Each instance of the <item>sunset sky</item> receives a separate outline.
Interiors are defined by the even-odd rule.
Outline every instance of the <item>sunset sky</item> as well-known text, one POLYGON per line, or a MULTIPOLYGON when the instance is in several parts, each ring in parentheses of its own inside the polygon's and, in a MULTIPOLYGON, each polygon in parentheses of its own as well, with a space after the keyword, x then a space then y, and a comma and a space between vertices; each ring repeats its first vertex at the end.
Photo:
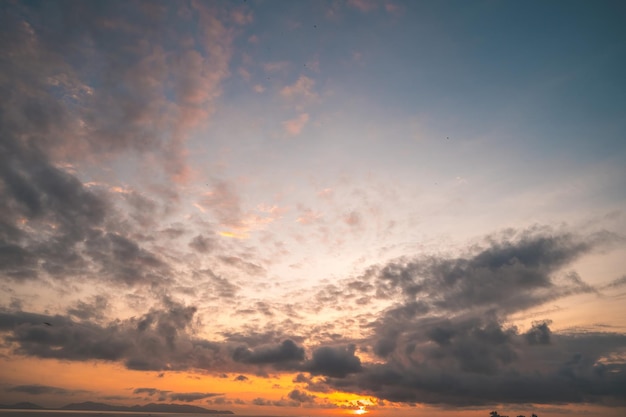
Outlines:
POLYGON ((366 411, 372 416, 487 416, 491 409, 511 416, 625 415, 626 404, 626 2, 620 1, 116 1, 6 1, 0 2, 0 405, 28 401, 52 408, 86 400, 113 404, 184 403, 248 415, 347 415, 366 411))

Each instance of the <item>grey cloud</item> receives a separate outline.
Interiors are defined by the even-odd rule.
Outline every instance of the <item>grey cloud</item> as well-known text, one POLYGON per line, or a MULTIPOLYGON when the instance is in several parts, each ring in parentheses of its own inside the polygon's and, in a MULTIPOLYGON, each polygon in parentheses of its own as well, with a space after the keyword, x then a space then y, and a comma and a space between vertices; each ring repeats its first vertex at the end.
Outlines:
POLYGON ((155 388, 137 388, 133 390, 134 395, 135 394, 143 394, 154 395, 162 392, 164 392, 160 390, 155 388))
MULTIPOLYGON (((279 370, 294 369, 300 366, 305 357, 304 349, 288 338, 278 344, 265 344, 253 343, 247 346, 229 341, 219 343, 195 337, 196 311, 195 306, 186 306, 166 298, 159 306, 138 317, 113 321, 107 324, 97 324, 88 320, 75 322, 68 316, 52 316, 23 312, 0 311, 0 333, 13 353, 28 356, 76 361, 98 360, 120 362, 129 369, 151 371, 199 369, 217 372, 260 372, 259 366, 269 365, 279 370)), ((254 341, 256 337, 249 337, 250 342, 254 341)))
POLYGON ((458 328, 451 327, 445 321, 456 316, 455 327, 465 323, 476 323, 491 315, 495 323, 512 313, 572 294, 596 292, 576 274, 569 274, 560 282, 557 272, 565 266, 593 248, 592 238, 530 230, 511 236, 490 237, 487 248, 478 248, 466 256, 457 258, 429 257, 398 260, 377 269, 372 269, 363 275, 363 279, 375 286, 375 296, 398 301, 370 325, 375 329, 372 342, 375 353, 381 357, 387 357, 397 350, 423 340, 425 335, 440 346, 447 344, 458 328))
POLYGON ((202 235, 197 235, 189 242, 189 246, 196 251, 202 253, 208 253, 214 248, 215 244, 214 240, 209 238, 202 235))
POLYGON ((289 391, 288 398, 289 398, 299 403, 311 403, 315 402, 316 397, 313 395, 307 394, 306 392, 295 389, 290 392, 289 391))
POLYGON ((574 272, 562 273, 563 268, 612 238, 604 233, 588 236, 557 233, 543 227, 520 232, 511 231, 488 239, 486 246, 475 248, 464 257, 450 258, 432 256, 397 260, 381 267, 370 268, 361 278, 363 284, 353 281, 350 287, 394 303, 367 326, 373 330, 366 342, 384 362, 355 365, 354 372, 337 372, 348 362, 345 358, 321 374, 327 377, 324 383, 334 388, 394 401, 466 406, 499 403, 520 403, 599 402, 609 404, 625 404, 618 393, 626 381, 626 363, 606 360, 626 348, 626 335, 614 333, 553 333, 548 320, 537 321, 525 333, 505 324, 510 315, 572 294, 598 292, 574 272))
POLYGON ((76 177, 56 167, 38 150, 5 140, 0 140, 0 184, 4 185, 5 192, 0 202, 0 213, 13 224, 8 228, 0 228, 0 272, 3 276, 14 280, 35 279, 43 275, 61 280, 76 276, 89 279, 106 277, 115 282, 123 282, 129 285, 167 280, 169 269, 164 262, 122 232, 104 232, 103 230, 115 228, 117 214, 105 195, 88 189, 76 177), (100 274, 93 275, 93 270, 100 268, 100 274))
POLYGON ((626 285, 626 275, 623 276, 612 281, 608 284, 603 287, 608 289, 619 288, 626 285))
POLYGON ((548 326, 552 321, 534 322, 532 327, 525 335, 527 342, 532 345, 542 344, 543 345, 550 344, 551 340, 551 331, 548 326))
POLYGON ((170 401, 175 401, 190 402, 194 401, 208 398, 224 394, 214 393, 190 392, 188 393, 173 393, 169 394, 170 401))
POLYGON ((302 361, 304 358, 304 349, 291 340, 287 339, 278 345, 272 346, 263 346, 253 350, 243 347, 236 348, 233 354, 233 361, 253 364, 281 364, 302 361))
POLYGON ((14 392, 25 393, 33 395, 51 394, 58 395, 66 395, 74 393, 81 393, 87 391, 77 390, 70 390, 58 387, 44 385, 34 384, 32 385, 24 385, 12 386, 5 389, 8 392, 14 392))
POLYGON ((74 176, 53 166, 45 156, 35 149, 3 138, 0 142, 0 183, 4 191, 0 206, 4 227, 0 227, 0 271, 5 276, 19 280, 37 277, 42 271, 56 278, 71 274, 76 270, 85 269, 86 263, 77 248, 79 242, 88 239, 93 228, 102 226, 109 208, 109 203, 104 197, 85 188, 74 176))
POLYGON ((155 388, 148 388, 144 387, 142 388, 137 388, 133 390, 133 394, 146 394, 150 396, 157 396, 159 401, 163 401, 167 400, 174 401, 191 402, 216 396, 223 394, 215 393, 193 392, 174 392, 167 390, 162 390, 155 388))
POLYGON ((529 346, 521 340, 516 340, 517 357, 499 361, 495 370, 490 363, 492 353, 476 349, 463 350, 462 358, 454 351, 433 356, 431 351, 427 360, 418 360, 419 355, 408 355, 405 364, 395 359, 380 364, 367 366, 362 373, 352 375, 345 378, 326 381, 337 389, 371 394, 390 401, 415 402, 461 406, 501 403, 558 403, 605 402, 609 404, 624 404, 620 391, 626 381, 626 366, 622 364, 607 364, 602 361, 603 354, 625 348, 626 336, 620 335, 595 334, 591 335, 559 336, 559 341, 550 346, 537 346, 524 350, 522 346, 529 346), (470 364, 481 366, 464 367, 461 362, 451 366, 446 365, 455 362, 455 354, 460 362, 473 355, 470 364), (605 345, 599 349, 598 344, 605 345))
POLYGON ((41 146, 66 155, 86 150, 106 155, 124 150, 149 151, 161 156, 168 172, 173 175, 183 175, 184 165, 182 146, 185 132, 207 116, 214 97, 219 95, 219 84, 228 74, 229 51, 232 35, 225 25, 200 24, 197 36, 204 38, 199 51, 185 44, 184 40, 193 34, 186 32, 184 26, 169 24, 170 15, 181 19, 194 14, 202 23, 210 17, 204 5, 177 5, 178 13, 162 2, 142 5, 114 2, 98 5, 80 2, 53 2, 31 4, 3 5, 1 47, 11 59, 2 60, 2 68, 7 77, 1 79, 7 111, 2 113, 11 118, 12 125, 24 130, 28 125, 29 136, 41 146))
POLYGON ((107 298, 101 295, 99 295, 94 297, 92 303, 88 303, 81 301, 77 302, 74 307, 68 309, 67 312, 70 315, 82 320, 88 320, 93 319, 100 320, 104 318, 104 313, 108 305, 108 301, 107 298))
POLYGON ((147 153, 159 160, 170 178, 184 180, 186 169, 184 143, 187 133, 209 117, 213 100, 220 94, 220 82, 227 77, 232 35, 227 14, 220 15, 224 22, 208 22, 214 17, 203 3, 172 5, 160 2, 145 4, 110 1, 99 5, 77 1, 27 3, 4 2, 0 7, 0 88, 3 92, 0 112, 0 278, 18 281, 44 279, 107 279, 116 284, 136 285, 166 283, 171 273, 165 261, 143 243, 153 237, 139 238, 131 229, 152 226, 154 217, 171 209, 169 201, 177 201, 176 193, 163 188, 152 190, 165 201, 158 202, 145 195, 132 191, 114 195, 103 187, 83 184, 73 170, 96 159, 114 158, 124 151, 138 156, 147 153), (172 25, 173 15, 179 21, 192 17, 198 25, 172 25), (115 208, 114 202, 124 201, 129 213, 123 216, 115 208), (195 37, 202 39, 191 47, 188 40, 195 37))
POLYGON ((287 407, 297 407, 300 403, 296 401, 287 401, 283 399, 279 400, 269 400, 258 397, 253 400, 252 404, 259 406, 264 406, 287 407))
POLYGON ((51 316, 20 312, 0 312, 0 330, 4 335, 4 339, 12 344, 15 353, 43 358, 52 358, 77 361, 98 360, 122 362, 130 369, 146 370, 187 369, 193 368, 204 369, 217 369, 229 362, 225 347, 205 340, 197 339, 192 336, 193 318, 195 314, 195 307, 182 305, 165 299, 161 309, 153 309, 142 316, 121 321, 114 321, 106 325, 99 325, 85 321, 76 323, 64 316, 51 316), (44 322, 50 322, 52 326, 46 326, 44 322))
POLYGON ((306 377, 304 374, 300 373, 296 375, 296 376, 293 380, 293 382, 298 383, 307 383, 311 381, 310 378, 306 377))
POLYGON ((568 294, 579 292, 589 292, 590 288, 580 282, 573 282, 563 288, 556 288, 552 274, 592 248, 591 243, 585 239, 565 234, 546 234, 530 231, 520 233, 516 239, 492 238, 489 246, 467 256, 454 259, 432 257, 410 260, 402 260, 384 265, 377 278, 377 293, 381 296, 391 297, 399 294, 409 300, 418 297, 429 300, 429 306, 453 312, 469 308, 489 307, 497 307, 501 309, 518 310, 568 294))
POLYGON ((266 272, 264 268, 256 264, 249 262, 243 260, 242 258, 233 256, 222 256, 218 258, 224 263, 228 265, 239 269, 251 275, 264 275, 266 272))
POLYGON ((207 270, 202 270, 195 273, 198 277, 208 278, 208 288, 212 295, 216 295, 223 298, 234 298, 239 290, 239 287, 220 275, 217 274, 210 270, 206 269, 207 270))
POLYGON ((313 351, 312 357, 304 366, 304 370, 314 375, 322 375, 340 378, 347 376, 348 374, 361 372, 362 368, 360 358, 355 355, 355 345, 341 347, 323 346, 313 351))
POLYGON ((95 231, 85 245, 85 253, 92 259, 100 265, 100 274, 109 278, 113 281, 119 282, 129 285, 134 285, 158 282, 163 283, 169 282, 170 267, 156 255, 142 247, 136 242, 118 233, 103 233, 95 231))

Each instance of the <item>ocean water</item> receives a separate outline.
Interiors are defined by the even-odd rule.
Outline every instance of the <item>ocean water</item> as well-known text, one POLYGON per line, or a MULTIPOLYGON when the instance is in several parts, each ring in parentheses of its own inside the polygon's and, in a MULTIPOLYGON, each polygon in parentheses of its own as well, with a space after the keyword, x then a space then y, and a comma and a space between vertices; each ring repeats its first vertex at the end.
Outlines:
POLYGON ((57 410, 22 410, 0 409, 0 417, 42 417, 46 416, 59 417, 141 417, 225 417, 237 417, 237 415, 229 414, 215 414, 193 413, 168 413, 146 412, 133 412, 111 411, 89 411, 57 410))

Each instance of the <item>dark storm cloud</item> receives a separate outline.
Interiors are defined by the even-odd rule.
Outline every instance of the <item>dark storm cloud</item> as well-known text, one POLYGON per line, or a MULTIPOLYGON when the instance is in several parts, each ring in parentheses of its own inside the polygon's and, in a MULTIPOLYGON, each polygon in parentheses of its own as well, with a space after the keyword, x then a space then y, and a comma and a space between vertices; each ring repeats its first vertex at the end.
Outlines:
POLYGON ((101 324, 84 320, 75 323, 69 316, 52 316, 16 311, 0 311, 0 332, 7 347, 16 354, 41 358, 51 358, 75 361, 104 360, 123 363, 127 369, 151 371, 201 369, 222 372, 258 372, 261 367, 270 366, 280 370, 298 368, 305 359, 305 350, 289 338, 278 344, 247 344, 228 342, 215 342, 194 337, 197 325, 196 308, 178 303, 166 298, 159 306, 138 317, 101 324))
POLYGON ((355 354, 355 345, 337 347, 325 346, 319 348, 313 351, 312 355, 312 359, 305 363, 304 370, 314 375, 321 375, 340 378, 347 376, 348 374, 362 372, 361 360, 355 354))
MULTIPOLYGON (((333 366, 326 366, 326 383, 334 388, 394 401, 455 405, 479 405, 493 403, 543 403, 582 402, 625 403, 619 393, 626 382, 626 365, 621 360, 611 361, 606 359, 626 350, 626 335, 610 333, 559 334, 550 330, 550 320, 537 321, 526 333, 505 324, 510 314, 573 294, 598 292, 573 271, 561 272, 567 265, 592 250, 614 240, 613 236, 605 233, 584 237, 539 228, 517 233, 510 231, 487 240, 487 246, 474 248, 467 256, 455 258, 431 257, 398 260, 378 268, 372 268, 360 278, 367 286, 352 282, 351 289, 359 289, 381 299, 397 301, 367 326, 373 330, 367 342, 384 362, 354 365, 353 372, 337 372, 349 362, 345 357, 333 366)), ((333 363, 333 354, 329 359, 320 363, 333 363)))
POLYGON ((454 258, 437 257, 433 256, 393 261, 379 268, 371 268, 362 278, 374 288, 360 286, 381 299, 399 300, 368 326, 374 329, 372 344, 374 352, 381 357, 387 357, 393 353, 412 348, 413 344, 429 340, 441 346, 449 344, 456 332, 466 333, 466 327, 482 328, 492 322, 498 323, 513 313, 569 295, 597 291, 572 272, 565 274, 559 272, 565 266, 612 237, 599 234, 586 237, 555 233, 540 228, 516 233, 509 231, 503 235, 489 238, 487 246, 474 248, 467 256, 454 258))
POLYGON ((84 361, 89 360, 122 361, 130 369, 160 370, 205 365, 215 359, 215 350, 207 342, 191 339, 190 334, 195 308, 185 306, 166 300, 161 310, 154 309, 140 317, 122 321, 115 321, 103 326, 85 321, 76 323, 65 317, 59 316, 52 317, 30 313, 18 312, 13 313, 5 312, 0 313, 0 328, 5 334, 5 339, 16 353, 29 356, 84 361))
POLYGON ((466 257, 448 259, 433 257, 393 262, 386 265, 379 272, 376 283, 378 297, 404 296, 407 300, 428 299, 428 307, 452 312, 483 307, 487 308, 496 307, 503 310, 516 311, 555 298, 577 292, 591 292, 590 287, 572 278, 562 289, 555 285, 554 273, 592 248, 592 238, 584 239, 566 234, 549 235, 528 231, 512 238, 492 238, 489 246, 478 250, 466 257))
POLYGON ((622 363, 614 364, 604 363, 603 358, 611 352, 623 350, 626 345, 626 336, 611 334, 561 336, 552 345, 527 348, 528 344, 519 336, 510 333, 509 340, 503 340, 492 347, 486 343, 462 341, 444 350, 419 348, 404 356, 404 362, 397 356, 383 364, 368 365, 363 372, 346 378, 327 381, 336 388, 375 396, 392 401, 455 405, 460 406, 500 403, 528 403, 599 402, 624 404, 623 397, 620 393, 626 381, 626 366, 622 363), (515 356, 509 355, 511 349, 515 351, 515 356))
POLYGON ((298 362, 303 360, 305 355, 304 348, 297 346, 296 343, 288 339, 278 345, 270 346, 262 346, 252 350, 245 347, 238 347, 233 353, 233 361, 253 364, 280 364, 292 362, 298 362))
POLYGON ((532 327, 525 335, 527 342, 532 345, 539 344, 550 344, 551 340, 551 332, 549 328, 550 321, 542 321, 544 322, 533 323, 532 327))

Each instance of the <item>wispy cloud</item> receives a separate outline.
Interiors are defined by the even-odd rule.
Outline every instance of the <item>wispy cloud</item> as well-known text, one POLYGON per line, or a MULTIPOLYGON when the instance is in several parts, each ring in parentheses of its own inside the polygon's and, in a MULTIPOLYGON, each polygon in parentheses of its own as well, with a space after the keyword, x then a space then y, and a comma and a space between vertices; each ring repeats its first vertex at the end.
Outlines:
POLYGON ((300 135, 302 131, 308 122, 309 121, 309 117, 308 113, 302 113, 294 119, 287 120, 282 123, 285 133, 290 136, 296 136, 300 135))

